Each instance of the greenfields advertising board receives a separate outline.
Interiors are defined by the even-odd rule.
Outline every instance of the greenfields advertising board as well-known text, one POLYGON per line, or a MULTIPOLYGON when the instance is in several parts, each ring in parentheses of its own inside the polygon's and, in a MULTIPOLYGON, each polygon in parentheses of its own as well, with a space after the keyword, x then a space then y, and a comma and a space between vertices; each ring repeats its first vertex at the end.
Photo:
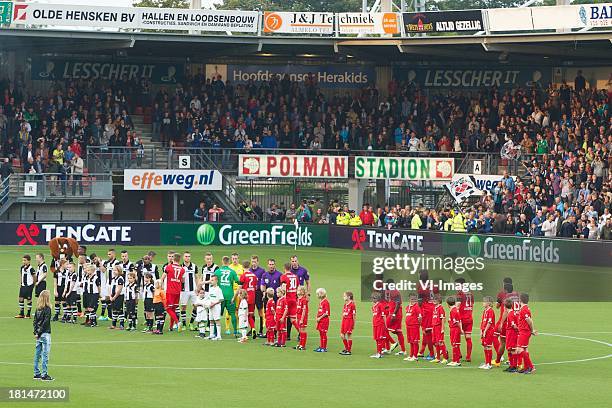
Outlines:
POLYGON ((556 264, 612 267, 612 242, 608 241, 554 239, 513 236, 489 235, 469 235, 453 233, 448 233, 444 235, 443 246, 445 254, 453 254, 460 256, 481 257, 487 260, 501 261, 538 263, 543 264, 556 264))
POLYGON ((297 229, 293 224, 252 224, 248 223, 238 224, 220 224, 216 223, 196 224, 173 224, 161 224, 160 242, 165 245, 201 245, 205 246, 212 245, 285 245, 303 247, 318 247, 327 246, 329 232, 327 225, 299 225, 297 229))
POLYGON ((407 180, 434 180, 447 181, 452 179, 454 172, 454 159, 450 158, 430 158, 408 157, 379 157, 357 156, 355 159, 355 178, 360 179, 384 179, 407 180))

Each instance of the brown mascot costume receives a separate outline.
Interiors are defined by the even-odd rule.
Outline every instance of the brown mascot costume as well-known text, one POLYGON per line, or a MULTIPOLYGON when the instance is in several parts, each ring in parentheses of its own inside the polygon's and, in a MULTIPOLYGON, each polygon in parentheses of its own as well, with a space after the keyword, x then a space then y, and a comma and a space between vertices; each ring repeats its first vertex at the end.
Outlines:
POLYGON ((65 260, 72 261, 74 257, 78 256, 79 243, 73 238, 56 237, 49 241, 49 246, 51 251, 52 257, 50 268, 57 283, 54 289, 55 314, 53 318, 54 321, 59 320, 60 309, 60 305, 63 306, 64 318, 67 318, 66 300, 63 295, 65 281, 67 277, 63 268, 60 268, 60 260, 65 260))

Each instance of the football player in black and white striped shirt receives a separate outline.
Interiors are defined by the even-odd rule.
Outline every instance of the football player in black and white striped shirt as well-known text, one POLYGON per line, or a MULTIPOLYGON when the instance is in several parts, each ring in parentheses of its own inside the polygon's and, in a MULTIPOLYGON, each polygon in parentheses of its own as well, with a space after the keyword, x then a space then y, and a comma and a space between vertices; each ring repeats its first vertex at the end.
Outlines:
POLYGON ((66 259, 61 259, 54 261, 56 264, 54 274, 54 292, 55 314, 52 321, 58 321, 60 312, 60 303, 65 314, 66 308, 66 302, 64 298, 64 291, 67 278, 67 270, 66 270, 68 262, 66 259))
POLYGON ((144 302, 145 319, 147 328, 143 330, 143 333, 153 332, 154 314, 153 298, 154 296, 154 279, 152 274, 148 272, 144 274, 143 280, 144 279, 141 292, 144 302))
POLYGON ((34 291, 37 298, 43 290, 46 290, 46 279, 48 272, 48 266, 46 265, 44 255, 41 253, 36 254, 37 268, 34 291))
POLYGON ((20 268, 20 287, 18 300, 19 306, 19 314, 14 317, 16 318, 31 318, 32 296, 36 275, 36 271, 31 265, 31 256, 27 254, 22 257, 22 265, 20 268), (25 301, 28 303, 27 315, 24 315, 25 301))
MULTIPOLYGON (((120 265, 122 266, 124 275, 125 283, 127 286, 127 278, 129 273, 133 271, 134 271, 135 267, 134 263, 132 263, 129 259, 129 255, 127 250, 122 250, 120 254, 120 265)), ((125 285, 124 288, 124 293, 123 293, 125 296, 125 285)), ((136 303, 136 311, 137 309, 137 301, 136 303)), ((138 281, 136 281, 137 286, 138 285, 138 281)), ((126 315, 127 317, 127 313, 126 311, 126 315)))
MULTIPOLYGON (((144 294, 144 290, 142 290, 145 284, 144 280, 144 276, 148 273, 152 275, 153 280, 159 279, 159 273, 158 266, 153 263, 154 256, 156 255, 154 251, 149 251, 142 259, 137 261, 135 265, 135 269, 137 273, 137 278, 139 289, 140 289, 139 294, 140 299, 145 299, 144 294)), ((146 315, 145 320, 146 322, 146 315)))
POLYGON ((194 324, 197 313, 197 308, 192 305, 197 299, 197 286, 199 282, 198 266, 191 262, 191 256, 190 252, 184 252, 183 257, 183 263, 182 265, 185 270, 183 283, 179 301, 180 307, 180 312, 182 324, 181 327, 181 331, 186 330, 186 314, 187 304, 191 302, 192 310, 190 322, 190 330, 194 331, 198 329, 194 325, 194 324))
POLYGON ((64 314, 62 319, 62 323, 76 323, 77 317, 77 310, 76 305, 78 297, 77 292, 79 282, 77 268, 74 263, 67 263, 67 275, 64 290, 63 297, 66 301, 67 306, 64 311, 64 314))
POLYGON ((101 289, 102 306, 100 320, 103 321, 108 320, 112 315, 112 306, 110 298, 111 294, 110 289, 113 276, 113 271, 115 266, 121 262, 116 259, 116 254, 115 249, 109 249, 107 252, 108 259, 102 262, 101 267, 101 272, 104 274, 101 289), (106 316, 107 312, 108 308, 108 317, 106 316))
POLYGON ((117 264, 113 267, 111 280, 109 288, 111 307, 112 322, 109 329, 116 329, 117 321, 119 320, 121 329, 124 329, 124 320, 123 307, 124 301, 123 288, 125 284, 125 280, 123 274, 123 267, 119 264, 117 264))
POLYGON ((125 292, 125 306, 126 316, 128 320, 128 326, 127 330, 130 331, 136 330, 136 307, 138 300, 138 287, 137 276, 136 272, 132 271, 127 274, 127 280, 126 284, 124 288, 125 292))
POLYGON ((85 267, 85 274, 83 282, 83 298, 85 307, 86 319, 84 324, 93 327, 97 327, 97 319, 96 312, 100 298, 101 284, 102 282, 101 277, 101 273, 95 264, 87 264, 85 267))
MULTIPOLYGON (((82 310, 83 296, 83 283, 85 279, 86 272, 85 270, 85 266, 90 263, 89 258, 85 255, 79 255, 77 269, 78 284, 77 289, 77 305, 76 303, 77 311, 77 316, 83 316, 82 310)), ((80 251, 82 247, 79 247, 80 251)))

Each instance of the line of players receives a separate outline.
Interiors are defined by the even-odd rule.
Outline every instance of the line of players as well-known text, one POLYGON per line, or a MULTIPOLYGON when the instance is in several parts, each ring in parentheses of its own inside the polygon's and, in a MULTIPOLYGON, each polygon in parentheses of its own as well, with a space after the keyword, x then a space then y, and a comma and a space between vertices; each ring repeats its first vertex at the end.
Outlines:
MULTIPOLYGON (((371 358, 382 358, 384 354, 388 354, 399 346, 401 350, 395 355, 407 355, 404 361, 417 361, 421 357, 434 363, 446 364, 450 366, 461 366, 461 336, 465 338, 467 351, 465 361, 470 363, 472 356, 472 335, 474 298, 471 292, 460 291, 454 296, 448 296, 445 301, 449 307, 448 325, 450 341, 452 349, 452 361, 448 362, 449 354, 446 347, 444 330, 446 314, 438 287, 429 280, 427 271, 421 271, 419 279, 418 293, 410 294, 404 317, 407 333, 407 341, 411 349, 407 354, 402 327, 402 302, 400 292, 395 290, 372 293, 373 336, 376 343, 376 352, 371 358), (426 347, 429 355, 424 355, 426 347), (422 332, 422 343, 419 347, 422 332), (391 336, 396 335, 397 341, 391 336)), ((509 365, 504 371, 529 374, 536 371, 528 351, 530 337, 536 334, 529 306, 529 294, 515 292, 511 278, 504 278, 502 291, 498 293, 496 303, 490 295, 483 298, 483 312, 480 325, 480 337, 484 352, 484 362, 478 368, 488 370, 494 367, 500 367, 504 352, 507 349, 509 365), (495 319, 494 303, 499 310, 498 319, 495 319), (493 351, 497 353, 493 361, 493 351)), ((464 278, 457 278, 456 283, 465 284, 464 278)))
MULTIPOLYGON (((77 266, 66 260, 58 260, 54 273, 55 311, 54 320, 58 320, 61 301, 64 309, 63 322, 76 322, 79 293, 78 286, 82 288, 86 319, 85 324, 96 326, 98 299, 102 299, 102 320, 108 311, 113 320, 111 328, 123 328, 126 310, 130 330, 136 330, 138 297, 144 298, 146 331, 162 334, 166 312, 171 316, 170 329, 186 330, 186 312, 188 301, 193 307, 189 329, 199 331, 198 337, 220 339, 220 317, 225 311, 237 336, 239 328, 244 342, 247 328, 256 337, 254 310, 259 310, 259 336, 268 338, 265 344, 284 348, 293 326, 300 332, 297 349, 304 350, 306 345, 310 278, 307 270, 299 264, 297 256, 292 256, 283 273, 276 270, 275 259, 268 259, 268 272, 260 268, 258 256, 253 256, 250 261, 240 264, 238 254, 223 258, 222 267, 215 265, 211 254, 206 254, 201 279, 188 251, 183 254, 183 263, 179 254, 170 251, 160 280, 158 267, 151 262, 156 253, 150 252, 135 264, 130 263, 127 251, 121 251, 121 260, 116 259, 114 250, 108 250, 106 262, 93 254, 87 258, 85 247, 81 247, 77 266), (205 336, 206 328, 210 328, 210 336, 205 336), (241 284, 244 291, 234 291, 241 284), (153 315, 157 325, 153 329, 153 315), (122 277, 127 270, 127 281, 122 277), (267 333, 263 335, 264 323, 267 333), (236 317, 236 302, 239 307, 236 317)), ((506 371, 515 372, 522 363, 524 373, 534 371, 527 348, 531 334, 536 334, 528 305, 529 296, 514 292, 511 278, 505 278, 496 303, 500 311, 496 322, 491 298, 485 297, 480 331, 486 361, 479 368, 488 369, 500 365, 504 350, 508 350, 510 367, 506 371), (497 355, 492 361, 493 349, 497 355)), ((410 353, 404 360, 416 362, 420 356, 433 362, 447 363, 448 355, 444 341, 444 325, 446 314, 436 286, 428 287, 427 271, 421 271, 418 293, 410 296, 405 316, 410 353), (419 348, 421 331, 422 342, 419 348), (429 354, 424 356, 427 347, 429 354)), ((402 325, 401 295, 397 290, 373 293, 373 334, 378 350, 372 357, 379 358, 400 346, 399 356, 406 354, 402 325), (390 334, 397 336, 396 343, 390 334)), ((450 366, 459 366, 461 362, 460 339, 463 334, 467 346, 466 361, 471 361, 474 298, 470 292, 460 292, 445 299, 450 309, 448 322, 453 356, 450 366)), ((24 317, 24 301, 31 305, 32 290, 39 294, 44 289, 47 270, 43 254, 36 254, 38 269, 31 267, 29 254, 22 259, 19 301, 20 313, 15 317, 24 317)), ((345 347, 340 354, 350 355, 352 347, 351 337, 355 320, 355 306, 352 293, 345 292, 341 336, 345 347)), ((316 318, 321 344, 315 351, 326 352, 330 310, 325 290, 321 288, 316 291, 320 302, 316 318)), ((456 282, 462 284, 466 282, 460 278, 456 282)))
POLYGON ((166 311, 170 317, 170 330, 198 330, 195 324, 199 308, 199 288, 208 295, 214 275, 223 292, 224 298, 219 304, 226 317, 226 334, 231 334, 230 323, 234 334, 238 335, 238 326, 236 308, 239 304, 235 290, 241 285, 246 289, 248 308, 247 318, 253 337, 263 337, 265 297, 266 289, 272 289, 277 300, 276 290, 283 285, 288 293, 287 341, 291 339, 291 327, 297 327, 297 288, 303 285, 308 295, 310 291, 310 277, 307 269, 299 264, 297 256, 290 257, 290 270, 284 274, 277 270, 274 259, 268 260, 268 271, 259 266, 259 258, 253 255, 249 261, 240 263, 238 253, 224 258, 221 266, 215 265, 212 254, 207 253, 200 269, 191 260, 191 254, 185 251, 182 255, 169 251, 167 261, 160 269, 153 261, 156 254, 152 250, 136 263, 131 262, 127 251, 121 251, 119 259, 114 249, 107 250, 107 259, 103 260, 95 254, 86 255, 86 246, 80 246, 76 264, 72 259, 52 260, 53 268, 48 268, 43 254, 36 254, 37 268, 31 266, 31 257, 25 254, 22 260, 19 299, 19 312, 16 318, 30 317, 33 292, 37 296, 46 286, 46 279, 51 269, 53 274, 55 310, 54 320, 68 323, 76 323, 77 317, 86 316, 84 324, 93 327, 97 326, 98 310, 101 304, 100 320, 112 320, 111 328, 124 328, 126 319, 128 323, 127 330, 135 330, 139 299, 143 300, 147 330, 160 335, 164 328, 158 323, 166 311), (187 304, 192 304, 191 320, 187 326, 187 304), (255 330, 255 308, 259 316, 259 332, 255 330), (152 320, 156 320, 156 329, 152 327, 152 320), (29 306, 25 314, 25 301, 29 306), (159 305, 164 304, 161 312, 159 305))

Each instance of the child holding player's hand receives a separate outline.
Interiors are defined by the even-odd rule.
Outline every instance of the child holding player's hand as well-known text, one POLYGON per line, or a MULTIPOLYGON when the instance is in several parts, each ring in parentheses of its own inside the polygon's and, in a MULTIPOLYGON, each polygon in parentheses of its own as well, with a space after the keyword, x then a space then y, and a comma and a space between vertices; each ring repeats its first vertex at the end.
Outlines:
POLYGON ((297 350, 305 350, 307 338, 307 333, 308 311, 309 313, 308 304, 308 300, 307 291, 304 286, 300 286, 297 290, 297 294, 298 298, 297 303, 297 315, 296 320, 300 335, 299 336, 299 344, 294 348, 297 350))
POLYGON ((206 338, 206 326, 209 319, 208 314, 210 306, 210 299, 207 295, 205 291, 204 287, 200 286, 198 289, 197 297, 193 303, 193 305, 196 309, 196 316, 195 320, 199 333, 194 337, 204 339, 206 338))
POLYGON ((276 304, 275 315, 276 324, 277 340, 274 346, 277 347, 286 347, 286 341, 287 335, 286 326, 288 311, 288 305, 286 297, 286 292, 283 287, 279 287, 276 291, 278 299, 276 304))
POLYGON ((266 336, 267 340, 264 344, 266 346, 270 346, 274 345, 275 341, 275 336, 276 322, 275 313, 276 305, 274 299, 275 293, 273 288, 267 288, 265 293, 267 300, 265 311, 266 336))
POLYGON ((383 296, 381 292, 372 292, 372 303, 373 301, 372 312, 373 338, 376 343, 376 354, 370 356, 370 357, 379 359, 383 357, 382 352, 384 348, 385 340, 387 329, 385 325, 386 311, 385 305, 382 301, 383 296))
POLYGON ((492 349, 494 333, 495 318, 495 314, 492 308, 493 299, 489 296, 483 298, 483 305, 484 309, 481 322, 480 329, 481 342, 483 346, 484 350, 485 362, 478 367, 481 369, 490 370, 492 367, 492 349))
POLYGON ((244 344, 248 339, 247 335, 247 331, 249 327, 248 317, 248 313, 247 292, 245 289, 240 289, 237 296, 239 305, 238 312, 238 328, 242 337, 237 341, 244 344))

